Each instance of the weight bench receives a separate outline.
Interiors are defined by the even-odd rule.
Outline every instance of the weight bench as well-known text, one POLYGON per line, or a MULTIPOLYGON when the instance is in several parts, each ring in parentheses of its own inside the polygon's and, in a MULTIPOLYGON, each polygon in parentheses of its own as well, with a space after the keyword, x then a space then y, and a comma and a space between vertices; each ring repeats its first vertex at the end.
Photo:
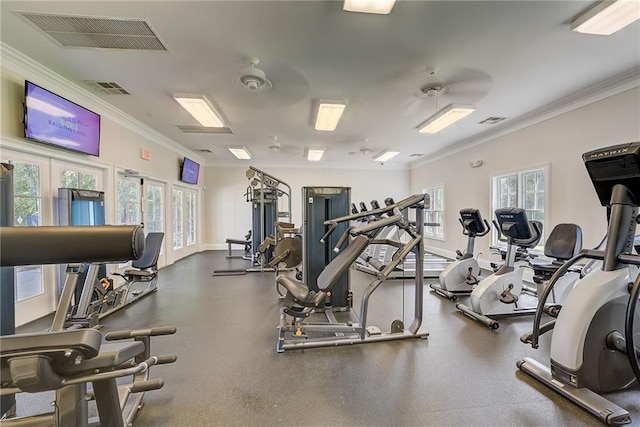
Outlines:
POLYGON ((125 279, 125 283, 113 290, 112 297, 107 296, 108 303, 102 306, 100 310, 99 320, 119 310, 149 294, 149 293, 157 291, 157 282, 158 270, 157 265, 159 256, 162 248, 162 244, 164 233, 160 232, 149 232, 145 239, 145 246, 142 255, 139 259, 132 261, 132 269, 125 270, 124 273, 112 273, 125 279), (148 283, 147 288, 141 291, 131 290, 133 286, 138 283, 148 283), (129 299, 129 295, 134 296, 129 299))
POLYGON ((250 256, 250 252, 252 247, 252 243, 251 239, 252 235, 251 229, 246 236, 245 234, 244 240, 240 239, 226 238, 225 242, 228 246, 228 254, 225 258, 236 258, 240 257, 245 258, 246 256, 250 256), (244 255, 232 255, 232 245, 240 245, 244 246, 244 255))

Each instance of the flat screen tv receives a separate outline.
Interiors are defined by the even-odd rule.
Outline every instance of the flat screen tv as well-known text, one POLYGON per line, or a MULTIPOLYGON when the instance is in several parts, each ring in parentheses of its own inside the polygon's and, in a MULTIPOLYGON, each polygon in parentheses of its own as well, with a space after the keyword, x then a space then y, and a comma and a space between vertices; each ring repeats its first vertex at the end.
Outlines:
POLYGON ((63 98, 26 80, 25 85, 25 137, 30 140, 70 150, 95 156, 99 156, 100 133, 100 126, 101 116, 95 113, 63 98))
POLYGON ((185 157, 181 169, 180 180, 187 183, 193 184, 197 184, 198 180, 199 172, 200 165, 196 162, 192 160, 185 157))

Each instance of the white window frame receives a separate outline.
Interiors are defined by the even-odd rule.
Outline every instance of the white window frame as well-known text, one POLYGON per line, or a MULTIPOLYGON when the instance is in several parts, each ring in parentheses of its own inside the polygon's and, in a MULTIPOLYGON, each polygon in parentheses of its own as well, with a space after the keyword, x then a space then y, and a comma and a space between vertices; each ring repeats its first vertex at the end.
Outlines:
POLYGON ((115 200, 116 218, 115 222, 118 224, 127 225, 139 225, 141 222, 142 214, 141 210, 142 190, 140 183, 140 178, 127 176, 119 173, 117 175, 115 189, 115 200), (130 199, 126 203, 124 207, 128 211, 132 203, 135 210, 136 218, 130 218, 128 214, 125 214, 125 221, 121 221, 121 208, 123 208, 120 203, 119 184, 121 181, 137 187, 137 196, 135 201, 130 199))
POLYGON ((429 194, 430 198, 430 208, 425 210, 425 222, 439 222, 440 226, 424 226, 424 237, 444 241, 444 221, 445 199, 445 188, 444 184, 434 184, 423 189, 423 194, 429 194), (437 199, 435 196, 436 192, 441 192, 442 196, 440 206, 436 203, 437 199))
MULTIPOLYGON (((503 207, 515 207, 524 208, 526 192, 524 188, 524 177, 528 174, 542 172, 544 179, 543 194, 542 198, 544 205, 542 209, 526 209, 529 220, 540 220, 543 224, 543 234, 536 248, 543 248, 545 240, 545 234, 547 231, 549 206, 550 194, 550 181, 549 164, 528 167, 524 169, 510 171, 492 175, 490 179, 491 199, 492 212, 503 207), (496 186, 497 182, 500 178, 508 177, 511 176, 517 176, 517 188, 515 198, 516 201, 515 206, 501 206, 498 199, 499 193, 496 186), (536 211, 539 215, 531 215, 536 211)), ((499 241, 497 230, 494 230, 492 234, 492 245, 504 245, 504 242, 499 241)))
POLYGON ((146 232, 164 232, 165 228, 164 222, 165 218, 165 188, 167 186, 163 183, 154 181, 150 182, 145 180, 144 202, 145 206, 145 214, 144 221, 146 232), (150 197, 150 187, 159 188, 160 200, 158 201, 150 197), (150 224, 159 224, 159 228, 154 226, 152 231, 150 224), (159 213, 159 218, 155 218, 155 213, 159 213))
POLYGON ((192 246, 197 244, 197 192, 192 190, 186 190, 184 200, 184 217, 186 225, 185 229, 186 245, 187 247, 192 246))
POLYGON ((172 247, 174 251, 184 248, 184 208, 185 190, 182 188, 178 188, 174 187, 172 190, 171 205, 172 203, 172 247), (177 193, 179 193, 179 200, 176 200, 177 193))
MULTIPOLYGON (((39 266, 42 293, 17 301, 18 293, 16 287, 15 292, 15 320, 16 326, 20 326, 51 313, 56 307, 56 297, 55 266, 51 265, 39 266)), ((9 148, 3 148, 0 152, 1 161, 15 164, 16 162, 34 164, 38 166, 39 170, 40 203, 39 210, 39 225, 53 225, 53 195, 49 183, 51 179, 51 162, 49 158, 39 155, 9 148)), ((18 277, 20 266, 14 270, 15 287, 19 286, 18 277)), ((32 268, 37 266, 26 267, 32 268)))

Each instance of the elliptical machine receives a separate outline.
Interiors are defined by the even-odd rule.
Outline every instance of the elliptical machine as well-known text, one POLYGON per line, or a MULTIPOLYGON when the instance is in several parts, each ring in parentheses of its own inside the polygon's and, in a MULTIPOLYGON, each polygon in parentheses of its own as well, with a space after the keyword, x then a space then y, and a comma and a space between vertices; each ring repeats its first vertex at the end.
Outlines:
POLYGON ((625 389, 640 383, 639 348, 635 343, 640 337, 640 316, 636 311, 640 290, 640 278, 638 271, 640 256, 632 254, 635 230, 639 220, 638 211, 640 204, 640 142, 609 147, 584 153, 583 160, 602 205, 611 208, 608 223, 608 237, 604 251, 587 250, 568 261, 547 283, 540 298, 531 335, 521 339, 537 349, 540 335, 550 329, 540 324, 545 300, 559 278, 571 265, 584 258, 603 261, 602 269, 591 272, 575 284, 553 325, 549 367, 531 358, 523 358, 516 363, 518 368, 608 424, 624 424, 632 422, 629 412, 604 398, 599 394, 625 389))
POLYGON ((487 316, 498 316, 528 314, 535 312, 535 308, 523 308, 518 306, 519 296, 523 291, 523 282, 522 278, 524 265, 519 265, 515 263, 517 247, 526 248, 535 247, 542 234, 542 224, 536 221, 529 221, 523 208, 502 208, 495 211, 499 229, 507 238, 507 252, 504 265, 499 268, 495 273, 482 280, 470 294, 471 307, 460 303, 456 304, 456 308, 469 317, 494 330, 499 327, 499 322, 487 316))
POLYGON ((456 260, 448 265, 439 275, 439 283, 434 283, 430 285, 433 293, 440 296, 447 298, 451 301, 456 301, 459 295, 469 295, 472 291, 473 287, 479 283, 478 279, 480 272, 480 268, 476 259, 473 254, 474 248, 475 238, 483 236, 489 233, 490 229, 490 225, 485 219, 483 220, 479 210, 470 208, 460 210, 460 216, 459 221, 462 226, 464 235, 468 236, 466 252, 462 253, 458 250, 456 260))

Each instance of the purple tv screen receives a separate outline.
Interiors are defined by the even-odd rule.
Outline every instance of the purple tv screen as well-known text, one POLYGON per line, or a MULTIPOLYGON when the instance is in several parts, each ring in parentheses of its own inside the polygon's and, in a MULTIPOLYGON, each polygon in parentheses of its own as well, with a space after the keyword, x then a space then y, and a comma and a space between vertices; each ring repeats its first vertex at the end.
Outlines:
POLYGON ((185 157, 183 162, 180 180, 187 183, 196 184, 198 183, 199 169, 200 165, 194 161, 189 159, 185 157))
POLYGON ((25 103, 26 107, 25 122, 25 134, 26 138, 36 141, 95 156, 99 156, 100 133, 100 115, 92 112, 26 80, 25 85, 25 103))

